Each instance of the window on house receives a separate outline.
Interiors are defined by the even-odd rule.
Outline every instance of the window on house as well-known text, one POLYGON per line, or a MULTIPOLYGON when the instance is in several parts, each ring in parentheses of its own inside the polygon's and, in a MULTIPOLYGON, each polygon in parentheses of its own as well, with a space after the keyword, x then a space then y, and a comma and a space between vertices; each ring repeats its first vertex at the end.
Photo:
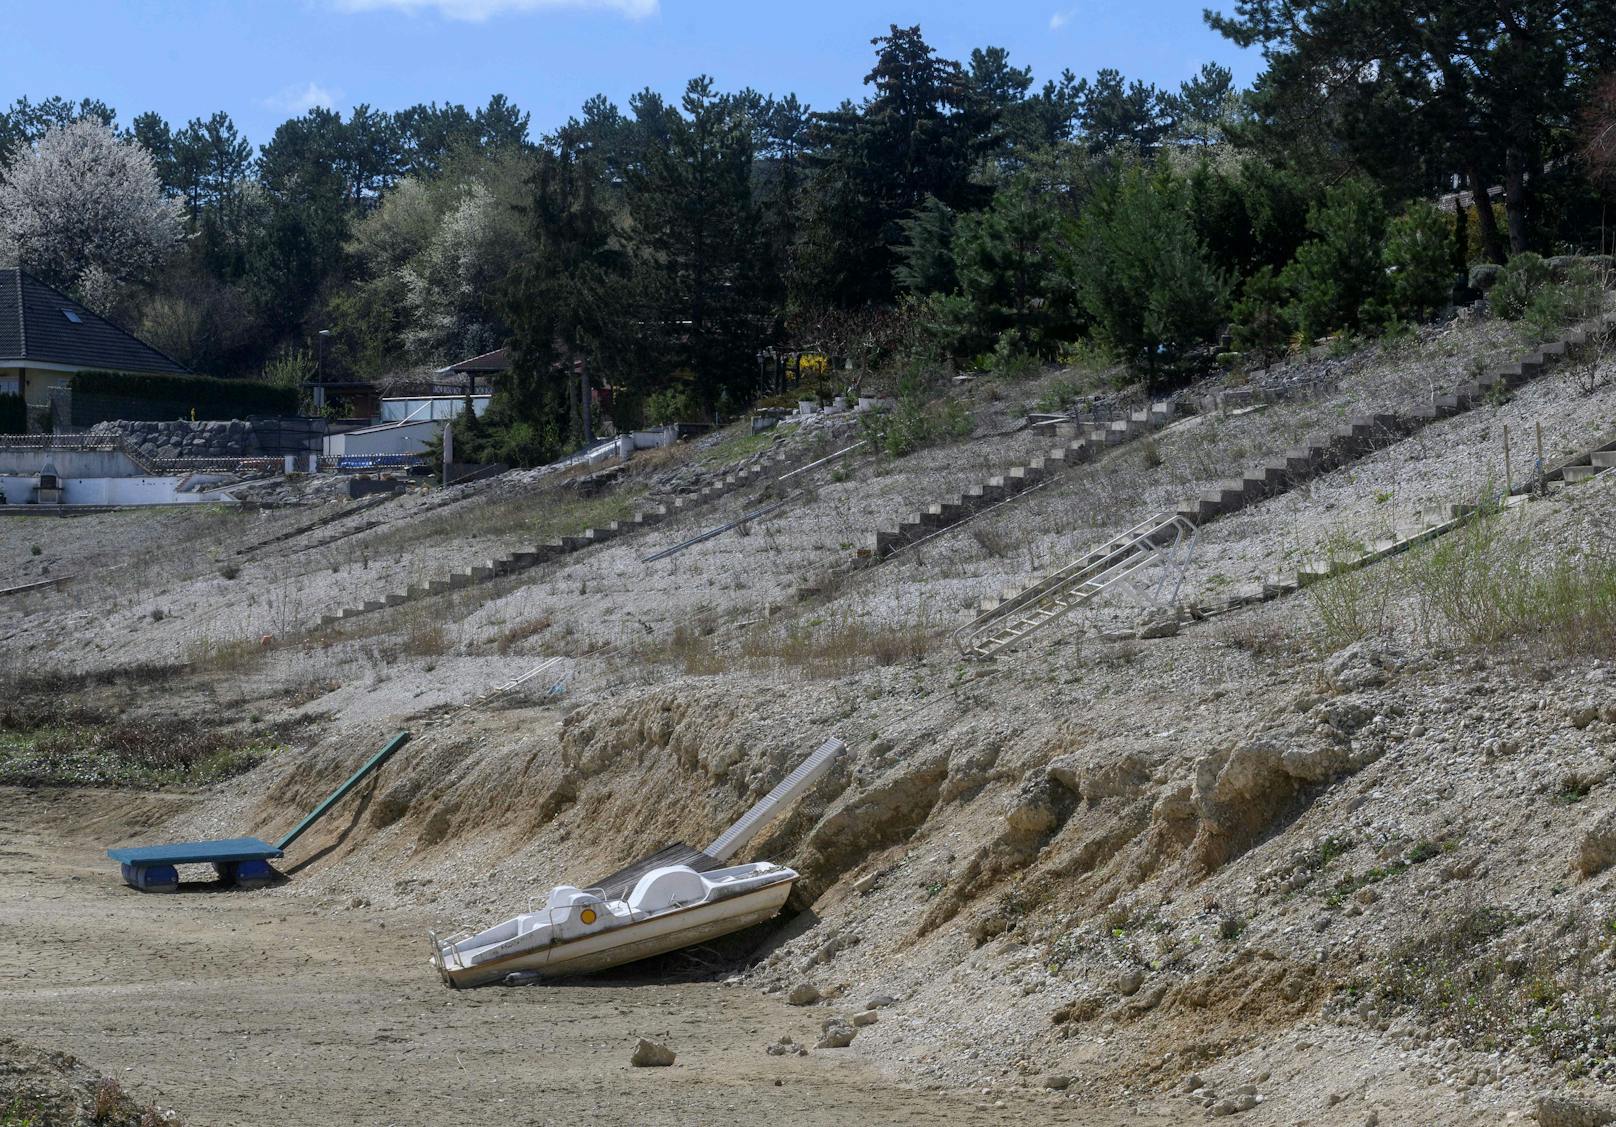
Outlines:
POLYGON ((75 310, 63 308, 62 312, 65 318, 70 322, 74 324, 80 324, 83 322, 75 310))

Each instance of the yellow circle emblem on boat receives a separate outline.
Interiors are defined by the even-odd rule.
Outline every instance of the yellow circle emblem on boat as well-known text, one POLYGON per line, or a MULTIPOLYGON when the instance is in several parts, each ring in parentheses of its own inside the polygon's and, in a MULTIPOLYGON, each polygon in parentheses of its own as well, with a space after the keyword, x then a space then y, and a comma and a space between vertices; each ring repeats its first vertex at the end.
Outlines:
POLYGON ((593 924, 597 918, 595 911, 591 908, 584 908, 580 915, 580 919, 583 924, 588 925, 593 924))

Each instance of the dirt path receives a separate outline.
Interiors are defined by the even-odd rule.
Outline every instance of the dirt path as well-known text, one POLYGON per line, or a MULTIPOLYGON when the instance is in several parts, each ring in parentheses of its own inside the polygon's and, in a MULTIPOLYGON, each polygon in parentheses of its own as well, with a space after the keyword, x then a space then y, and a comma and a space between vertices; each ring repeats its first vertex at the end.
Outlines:
POLYGON ((140 894, 123 886, 97 846, 111 822, 148 821, 177 800, 0 788, 0 1029, 28 1042, 75 1053, 120 1079, 137 1098, 176 1107, 191 1125, 526 1123, 598 1122, 660 1124, 785 1122, 800 1125, 870 1123, 1124 1122, 1077 1112, 1072 1098, 1042 1091, 979 1095, 915 1090, 893 1084, 853 1049, 769 1057, 763 1047, 784 1034, 811 1043, 825 1011, 792 1009, 752 991, 705 982, 667 984, 623 979, 593 984, 448 992, 427 966, 424 920, 365 908, 324 911, 282 888, 250 893, 197 889, 175 895, 140 894), (627 1056, 640 1035, 663 1040, 679 1054, 671 1069, 630 1069, 627 1056))

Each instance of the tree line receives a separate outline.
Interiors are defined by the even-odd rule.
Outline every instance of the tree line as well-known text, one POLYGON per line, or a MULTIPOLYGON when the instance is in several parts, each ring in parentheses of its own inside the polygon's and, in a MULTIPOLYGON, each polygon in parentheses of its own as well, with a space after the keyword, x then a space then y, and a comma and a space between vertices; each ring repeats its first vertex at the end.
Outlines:
POLYGON ((257 151, 223 112, 176 127, 148 112, 124 128, 102 102, 19 101, 0 116, 0 241, 39 274, 122 315, 135 330, 199 371, 285 381, 413 370, 510 344, 514 360, 488 417, 467 440, 478 455, 523 463, 548 459, 580 439, 583 387, 610 387, 617 425, 742 410, 766 389, 769 352, 804 348, 850 356, 913 381, 953 363, 1005 370, 1058 357, 1078 343, 1107 351, 1156 381, 1175 380, 1228 348, 1263 359, 1330 332, 1371 333, 1438 313, 1468 266, 1530 251, 1607 250, 1603 208, 1616 160, 1616 7, 1598 0, 1431 0, 1398 6, 1323 0, 1244 0, 1205 19, 1237 45, 1263 47, 1266 68, 1249 90, 1214 62, 1167 90, 1107 70, 1038 81, 998 47, 947 60, 912 26, 876 37, 863 95, 827 109, 698 77, 674 100, 646 88, 621 107, 598 95, 565 123, 534 137, 527 114, 499 95, 480 109, 430 104, 399 111, 314 109, 283 123, 257 151), (107 168, 100 184, 121 205, 89 208, 59 180, 88 161, 107 168), (1453 204, 1461 186, 1479 203, 1453 204))

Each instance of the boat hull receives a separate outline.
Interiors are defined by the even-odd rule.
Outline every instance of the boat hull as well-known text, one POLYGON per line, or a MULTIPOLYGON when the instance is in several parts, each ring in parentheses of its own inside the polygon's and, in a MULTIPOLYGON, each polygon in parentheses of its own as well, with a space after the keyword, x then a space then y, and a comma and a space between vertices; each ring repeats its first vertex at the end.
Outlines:
POLYGON ((462 967, 440 953, 432 960, 448 986, 467 987, 496 982, 512 972, 533 971, 548 977, 570 976, 607 969, 710 940, 772 918, 783 906, 795 881, 786 879, 739 895, 669 912, 584 937, 511 954, 484 962, 462 967))

